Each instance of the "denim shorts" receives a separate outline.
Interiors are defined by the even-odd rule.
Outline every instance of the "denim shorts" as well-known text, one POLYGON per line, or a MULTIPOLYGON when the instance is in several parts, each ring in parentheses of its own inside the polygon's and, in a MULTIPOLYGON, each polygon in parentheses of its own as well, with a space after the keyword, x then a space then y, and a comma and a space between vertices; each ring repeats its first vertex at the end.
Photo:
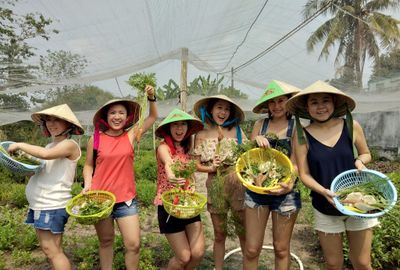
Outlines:
POLYGON ((368 229, 380 224, 377 218, 357 218, 349 216, 334 216, 326 215, 313 208, 315 224, 314 225, 314 229, 325 233, 341 233, 347 231, 358 231, 368 229))
POLYGON ((245 197, 245 206, 249 208, 268 207, 273 211, 277 212, 282 215, 288 216, 293 213, 300 210, 301 204, 300 193, 295 191, 282 195, 275 196, 275 195, 258 194, 253 192, 249 190, 246 190, 245 197))
POLYGON ((54 234, 63 234, 65 225, 67 223, 69 216, 66 211, 64 207, 60 209, 48 210, 35 210, 29 209, 26 221, 24 222, 27 224, 33 225, 35 229, 45 230, 49 230, 54 234))
POLYGON ((115 219, 122 218, 128 216, 133 216, 138 214, 138 211, 137 200, 133 198, 129 206, 127 202, 124 202, 116 203, 113 208, 113 210, 111 214, 111 217, 115 219))

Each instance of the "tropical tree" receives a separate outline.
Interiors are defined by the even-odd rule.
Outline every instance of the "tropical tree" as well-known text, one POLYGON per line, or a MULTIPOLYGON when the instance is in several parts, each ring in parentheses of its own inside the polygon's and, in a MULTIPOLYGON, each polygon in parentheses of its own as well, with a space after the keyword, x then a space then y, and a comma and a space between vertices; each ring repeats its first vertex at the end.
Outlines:
POLYGON ((391 9, 393 10, 400 7, 400 0, 308 0, 304 8, 303 13, 305 18, 309 18, 318 11, 330 18, 314 31, 307 41, 307 47, 309 51, 313 51, 318 43, 323 43, 320 58, 329 56, 332 48, 337 48, 335 61, 335 65, 338 69, 339 75, 344 78, 344 82, 349 82, 360 88, 362 87, 362 77, 364 65, 367 57, 370 57, 375 62, 378 58, 381 50, 388 50, 399 42, 400 32, 398 26, 400 21, 380 12, 391 9))
POLYGON ((38 67, 26 63, 26 60, 35 55, 34 48, 27 43, 27 40, 39 37, 48 40, 51 32, 57 33, 57 30, 49 30, 48 27, 53 20, 45 18, 42 14, 34 13, 30 13, 23 15, 16 14, 12 9, 16 1, 0 0, 0 82, 0 90, 11 88, 15 88, 30 85, 31 81, 35 79, 34 72, 38 67))
POLYGON ((211 79, 211 78, 210 74, 206 77, 200 76, 199 77, 194 79, 190 84, 188 88, 188 93, 191 94, 195 94, 204 96, 208 96, 217 94, 223 79, 223 77, 219 78, 211 79))
POLYGON ((248 97, 248 95, 244 93, 243 94, 240 90, 230 86, 228 87, 222 86, 219 92, 219 94, 221 94, 225 95, 229 97, 236 98, 240 98, 247 99, 248 97))
POLYGON ((0 109, 4 110, 23 111, 27 111, 30 107, 26 99, 27 95, 26 93, 22 93, 18 94, 0 94, 0 109))
POLYGON ((76 86, 73 88, 69 87, 59 88, 53 92, 51 99, 47 101, 43 104, 42 108, 46 108, 57 105, 61 104, 66 103, 70 106, 72 110, 80 111, 83 110, 91 110, 96 109, 101 106, 108 101, 114 98, 112 94, 103 90, 98 87, 94 86, 90 86, 80 87, 76 86))
POLYGON ((46 79, 55 80, 63 80, 72 78, 77 77, 82 74, 82 73, 87 66, 87 60, 82 55, 72 53, 68 51, 61 50, 57 51, 53 51, 47 50, 48 55, 44 56, 40 56, 40 72, 42 76, 46 79))
POLYGON ((389 78, 395 76, 400 76, 400 48, 397 48, 385 54, 380 55, 380 56, 374 65, 372 74, 370 79, 372 80, 376 80, 382 78, 389 78))

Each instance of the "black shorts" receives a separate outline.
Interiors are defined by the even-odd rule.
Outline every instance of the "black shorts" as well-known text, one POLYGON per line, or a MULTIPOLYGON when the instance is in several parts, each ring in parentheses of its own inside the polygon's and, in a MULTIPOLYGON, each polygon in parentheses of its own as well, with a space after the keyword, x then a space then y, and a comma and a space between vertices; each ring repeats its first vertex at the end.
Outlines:
POLYGON ((200 215, 197 216, 189 219, 179 219, 169 215, 164 208, 164 206, 160 205, 162 206, 158 206, 158 218, 160 233, 162 234, 175 233, 185 231, 185 227, 190 224, 200 221, 201 221, 200 215), (167 221, 168 218, 168 223, 167 221))

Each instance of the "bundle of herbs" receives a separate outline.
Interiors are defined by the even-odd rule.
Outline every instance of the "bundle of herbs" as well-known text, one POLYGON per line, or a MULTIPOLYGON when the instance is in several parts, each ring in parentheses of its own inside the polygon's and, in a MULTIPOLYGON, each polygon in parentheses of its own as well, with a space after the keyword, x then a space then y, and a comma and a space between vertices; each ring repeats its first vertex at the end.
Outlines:
POLYGON ((358 183, 352 186, 336 191, 337 197, 339 201, 346 209, 354 212, 366 214, 370 214, 382 211, 389 206, 390 202, 385 199, 384 194, 380 188, 386 184, 387 180, 379 177, 368 176, 370 177, 369 181, 358 183))
POLYGON ((137 101, 141 108, 139 117, 135 132, 135 140, 139 143, 143 133, 143 125, 148 105, 147 96, 145 90, 146 84, 151 86, 156 87, 156 80, 155 73, 145 74, 147 73, 136 73, 131 75, 128 80, 128 84, 130 85, 138 91, 137 97, 137 101))

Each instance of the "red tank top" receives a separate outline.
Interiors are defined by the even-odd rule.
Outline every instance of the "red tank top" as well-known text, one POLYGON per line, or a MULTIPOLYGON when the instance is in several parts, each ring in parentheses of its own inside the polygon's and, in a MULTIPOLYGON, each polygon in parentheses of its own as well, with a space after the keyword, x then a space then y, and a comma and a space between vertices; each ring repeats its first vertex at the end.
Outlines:
POLYGON ((130 200, 136 196, 136 186, 134 176, 134 166, 133 168, 134 153, 132 145, 129 140, 128 133, 125 132, 119 136, 114 137, 103 133, 100 134, 99 142, 98 155, 96 161, 96 167, 92 182, 92 190, 105 190, 113 193, 116 197, 116 202, 118 203, 130 200))

